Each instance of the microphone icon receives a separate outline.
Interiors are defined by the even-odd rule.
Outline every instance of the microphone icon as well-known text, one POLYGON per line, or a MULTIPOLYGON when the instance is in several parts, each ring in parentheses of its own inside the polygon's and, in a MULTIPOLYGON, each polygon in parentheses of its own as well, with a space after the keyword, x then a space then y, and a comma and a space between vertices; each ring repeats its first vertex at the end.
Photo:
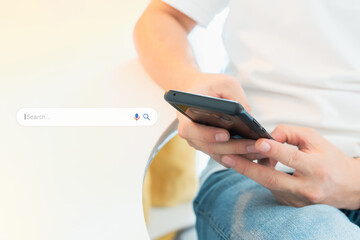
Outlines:
POLYGON ((134 118, 136 121, 140 119, 140 117, 138 113, 136 113, 134 117, 134 118))

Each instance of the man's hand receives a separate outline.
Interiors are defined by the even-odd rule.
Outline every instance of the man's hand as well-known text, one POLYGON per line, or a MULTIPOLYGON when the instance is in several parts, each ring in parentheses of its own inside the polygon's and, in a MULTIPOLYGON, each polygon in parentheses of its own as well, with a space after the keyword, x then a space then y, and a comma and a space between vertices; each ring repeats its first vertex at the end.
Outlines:
MULTIPOLYGON (((138 51, 140 59, 144 67, 151 77, 156 82, 164 89, 170 89, 190 92, 237 101, 243 105, 247 111, 251 111, 245 96, 244 92, 238 81, 229 75, 221 74, 206 74, 201 72, 198 65, 187 36, 197 24, 196 21, 190 18, 185 14, 160 0, 153 0, 148 6, 137 23, 134 30, 134 41, 138 51)), ((179 122, 179 134, 188 141, 190 145, 212 156, 220 162, 221 154, 232 154, 236 152, 245 152, 246 145, 251 145, 255 142, 246 140, 231 140, 228 131, 218 128, 210 127, 194 123, 180 114, 178 114, 179 122)), ((246 155, 247 158, 252 159, 259 158, 253 154, 246 155)))
MULTIPOLYGON (((251 146, 256 142, 252 140, 234 139, 230 139, 230 135, 228 131, 224 129, 195 123, 180 113, 178 113, 179 124, 178 129, 179 135, 188 141, 189 145, 209 155, 222 164, 220 160, 223 154, 247 154, 246 146, 251 146)), ((201 74, 194 77, 194 84, 191 88, 186 90, 189 92, 236 101, 242 104, 247 111, 250 111, 250 107, 246 99, 244 92, 239 83, 235 78, 224 74, 201 74)), ((250 154, 245 157, 257 160, 258 154, 250 154)))
POLYGON ((272 159, 280 162, 296 170, 293 175, 290 175, 255 163, 237 155, 223 155, 222 160, 225 165, 252 179, 272 191, 272 192, 279 202, 283 204, 299 207, 311 204, 327 204, 338 208, 357 209, 360 207, 360 161, 347 156, 312 129, 283 125, 278 127, 273 131, 272 135, 278 142, 267 139, 261 139, 257 140, 253 148, 254 152, 258 152, 272 159), (281 143, 288 143, 292 145, 283 144, 281 143))

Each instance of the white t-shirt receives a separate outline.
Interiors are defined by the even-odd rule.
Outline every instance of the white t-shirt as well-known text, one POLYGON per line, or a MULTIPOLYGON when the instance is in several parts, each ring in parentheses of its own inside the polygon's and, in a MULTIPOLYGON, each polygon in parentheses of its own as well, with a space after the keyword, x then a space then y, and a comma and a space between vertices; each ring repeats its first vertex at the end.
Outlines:
POLYGON ((360 0, 295 0, 291 1, 279 0, 163 0, 165 2, 179 10, 203 26, 207 25, 216 14, 228 6, 229 14, 224 26, 223 41, 231 62, 229 73, 239 79, 252 108, 252 115, 270 132, 277 124, 289 124, 310 127, 316 129, 327 139, 351 157, 360 155, 360 0))

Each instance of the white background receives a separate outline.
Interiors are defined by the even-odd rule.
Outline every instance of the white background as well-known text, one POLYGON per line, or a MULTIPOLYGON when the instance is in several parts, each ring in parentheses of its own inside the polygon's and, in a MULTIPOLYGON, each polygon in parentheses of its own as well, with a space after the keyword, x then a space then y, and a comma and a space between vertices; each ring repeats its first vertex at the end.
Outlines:
MULTIPOLYGON (((136 58, 136 54, 132 41, 132 30, 136 21, 149 1, 144 0, 109 0, 103 1, 81 0, 71 1, 37 0, 25 1, 16 0, 1 3, 0 14, 0 162, 0 240, 91 239, 147 239, 147 233, 142 211, 141 195, 144 170, 150 153, 156 141, 175 117, 175 112, 162 98, 163 90, 154 84, 144 72, 136 58), (158 122, 150 127, 24 127, 17 122, 16 115, 21 108, 116 108, 120 107, 151 107, 158 112, 158 122)), ((202 38, 193 36, 194 43, 205 48, 218 49, 209 56, 200 50, 196 56, 208 63, 202 65, 204 71, 215 72, 223 68, 218 59, 226 60, 222 49, 211 46, 211 42, 220 40, 206 35, 202 38)), ((219 27, 214 26, 215 31, 219 31, 219 27)))
POLYGON ((66 108, 152 107, 156 110, 167 107, 162 98, 163 91, 151 83, 137 62, 131 61, 136 56, 132 41, 132 28, 148 1, 137 0, 73 1, 32 0, 2 2, 0 10, 0 158, 0 240, 91 239, 147 239, 147 234, 142 212, 141 197, 142 180, 147 159, 156 140, 175 115, 162 112, 156 125, 149 127, 23 127, 16 120, 16 111, 27 107, 66 108))

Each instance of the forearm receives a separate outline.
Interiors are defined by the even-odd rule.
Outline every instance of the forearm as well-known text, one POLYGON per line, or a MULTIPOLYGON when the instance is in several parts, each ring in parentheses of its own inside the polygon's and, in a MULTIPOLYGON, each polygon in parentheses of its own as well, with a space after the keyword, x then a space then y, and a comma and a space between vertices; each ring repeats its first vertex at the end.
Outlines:
POLYGON ((187 36, 196 23, 191 19, 162 2, 158 1, 152 1, 137 23, 134 32, 134 40, 138 53, 140 59, 145 69, 155 82, 156 81, 163 89, 176 89, 181 90, 190 89, 195 80, 197 74, 201 74, 191 47, 187 38, 187 36))

